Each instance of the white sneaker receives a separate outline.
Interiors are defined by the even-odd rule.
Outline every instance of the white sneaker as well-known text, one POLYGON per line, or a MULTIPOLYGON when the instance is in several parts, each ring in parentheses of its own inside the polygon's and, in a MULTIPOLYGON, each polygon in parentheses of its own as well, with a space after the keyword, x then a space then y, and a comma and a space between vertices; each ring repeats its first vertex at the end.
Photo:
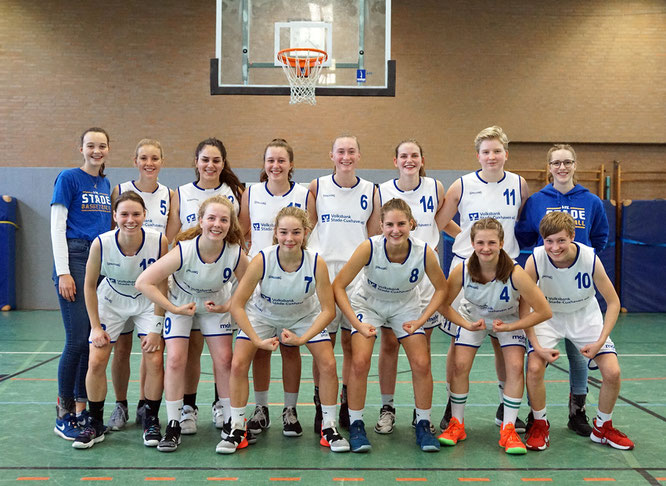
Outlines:
POLYGON ((217 400, 212 406, 212 420, 216 428, 221 429, 223 428, 224 424, 223 406, 220 400, 217 400))
POLYGON ((117 401, 114 410, 113 410, 108 423, 108 428, 113 431, 118 431, 124 429, 129 419, 128 409, 122 404, 117 401))
POLYGON ((180 422, 181 430, 181 434, 186 435, 191 435, 196 434, 197 430, 198 413, 198 409, 192 407, 186 404, 182 409, 180 422))
POLYGON ((392 433, 394 429, 395 419, 395 409, 389 405, 384 405, 381 409, 379 418, 374 428, 375 432, 379 434, 388 434, 392 433))

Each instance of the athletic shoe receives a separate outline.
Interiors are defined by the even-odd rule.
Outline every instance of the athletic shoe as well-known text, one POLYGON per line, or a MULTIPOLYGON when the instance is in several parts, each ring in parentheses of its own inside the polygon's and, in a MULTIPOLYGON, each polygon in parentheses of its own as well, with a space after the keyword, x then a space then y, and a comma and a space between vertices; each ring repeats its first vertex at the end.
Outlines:
POLYGON ((440 444, 431 431, 430 422, 426 420, 421 420, 416 425, 415 429, 417 445, 425 452, 436 452, 440 450, 440 444))
POLYGON ((212 411, 212 420, 215 427, 219 429, 223 429, 224 425, 225 425, 223 411, 223 406, 220 400, 213 403, 211 413, 212 411))
POLYGON ((283 431, 283 435, 289 437, 297 437, 302 435, 302 428, 298 420, 297 415, 296 409, 293 407, 285 407, 282 413, 283 431))
POLYGON ((634 448, 634 444, 625 434, 614 428, 611 421, 606 421, 600 429, 596 424, 596 419, 594 419, 594 429, 589 438, 594 442, 602 444, 607 444, 614 448, 622 450, 630 450, 634 448))
POLYGON ((538 451, 545 450, 549 445, 549 424, 547 420, 540 419, 538 420, 534 420, 525 436, 527 449, 538 451))
POLYGON ((315 394, 313 398, 314 403, 315 407, 314 430, 315 434, 321 433, 322 427, 323 418, 323 414, 320 400, 318 394, 315 394))
POLYGON ((590 436, 593 430, 589 423, 585 407, 586 395, 576 395, 570 394, 568 428, 581 436, 590 436))
POLYGON ((533 425, 534 423, 534 417, 532 412, 531 409, 526 419, 525 432, 527 434, 533 425))
MULTIPOLYGON (((413 409, 413 416, 412 423, 412 427, 415 428, 417 424, 416 415, 416 409, 413 409)), ((436 430, 433 424, 431 422, 430 424, 430 430, 433 435, 437 434, 436 433, 436 430)))
POLYGON ((452 416, 451 407, 451 403, 450 398, 447 402, 446 408, 443 416, 440 422, 440 430, 445 431, 448 426, 450 420, 452 416))
POLYGON ((146 405, 144 404, 140 406, 137 406, 136 413, 135 424, 138 425, 142 425, 144 422, 146 415, 146 405))
POLYGON ((349 438, 351 451, 360 453, 361 452, 366 452, 371 449, 371 445, 367 437, 366 432, 364 426, 364 422, 361 420, 357 420, 349 425, 350 440, 349 438))
POLYGON ((61 418, 56 418, 56 424, 53 430, 55 434, 66 440, 72 441, 76 439, 81 431, 81 430, 78 426, 78 424, 75 413, 67 413, 61 418))
POLYGON ((180 422, 181 434, 186 435, 191 435, 196 434, 197 430, 198 414, 198 408, 193 407, 189 405, 184 405, 181 414, 180 422))
POLYGON ((110 418, 107 425, 110 430, 114 431, 118 431, 124 429, 129 419, 128 408, 124 405, 122 403, 116 402, 115 407, 111 414, 110 418))
POLYGON ((450 446, 454 446, 460 441, 465 440, 467 436, 465 431, 464 422, 460 423, 456 417, 452 417, 449 422, 447 429, 442 432, 438 437, 439 444, 450 446))
POLYGON ((222 427, 221 428, 221 432, 220 434, 222 439, 226 438, 231 432, 231 418, 230 418, 225 422, 224 422, 222 427))
POLYGON ((222 454, 230 454, 234 453, 238 449, 242 449, 248 447, 248 442, 246 438, 246 431, 241 429, 233 429, 230 434, 219 442, 216 447, 216 452, 222 454))
POLYGON ((340 405, 338 425, 345 430, 349 430, 350 423, 348 403, 341 401, 340 405))
POLYGON ((159 442, 157 446, 157 450, 163 452, 172 452, 176 450, 181 441, 181 427, 180 423, 176 420, 171 420, 167 425, 166 429, 165 434, 159 442))
POLYGON ((337 428, 334 426, 322 430, 321 433, 320 445, 330 448, 332 452, 350 452, 350 445, 348 441, 339 434, 337 428))
POLYGON ((374 427, 375 432, 379 434, 390 434, 394 431, 395 417, 395 408, 388 405, 383 405, 380 411, 379 419, 374 427))
POLYGON ((96 443, 101 442, 105 439, 104 430, 104 424, 100 421, 93 419, 91 419, 89 424, 85 428, 81 429, 79 434, 72 444, 72 448, 83 449, 87 449, 92 447, 96 443))
MULTIPOLYGON (((502 427, 504 415, 504 404, 499 404, 498 408, 496 413, 495 422, 497 426, 502 427)), ((524 433, 526 430, 526 425, 524 421, 520 418, 516 418, 515 429, 517 433, 524 433)))
POLYGON ((526 454, 526 448, 517 433, 514 424, 508 423, 503 426, 500 436, 499 445, 504 448, 506 453, 515 455, 522 454, 526 454))
MULTIPOLYGON (((77 424, 80 429, 82 429, 89 425, 91 418, 88 410, 85 409, 80 412, 78 412, 76 416, 77 424)), ((109 431, 109 426, 105 426, 105 432, 109 431)))
POLYGON ((270 420, 269 415, 268 407, 264 406, 257 405, 252 415, 247 422, 247 429, 251 432, 256 435, 269 428, 271 424, 270 420))
POLYGON ((150 447, 157 447, 161 440, 162 436, 160 428, 160 424, 158 418, 154 416, 146 416, 146 417, 143 423, 143 442, 145 446, 150 447))

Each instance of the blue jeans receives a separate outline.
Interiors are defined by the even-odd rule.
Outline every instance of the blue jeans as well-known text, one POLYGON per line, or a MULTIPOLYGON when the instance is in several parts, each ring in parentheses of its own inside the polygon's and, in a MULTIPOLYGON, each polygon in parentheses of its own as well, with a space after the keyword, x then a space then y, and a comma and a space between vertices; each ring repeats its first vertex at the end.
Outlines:
POLYGON ((578 349, 567 339, 565 339, 565 347, 569 363, 569 372, 570 390, 573 395, 586 395, 588 391, 587 385, 588 373, 588 359, 582 355, 578 349))
POLYGON ((66 301, 58 291, 59 279, 54 270, 53 276, 65 330, 65 345, 59 362, 58 373, 58 395, 64 399, 74 399, 79 402, 87 400, 85 380, 88 367, 90 324, 85 304, 84 293, 84 287, 85 271, 91 242, 81 239, 68 239, 69 268, 76 287, 76 294, 74 302, 66 301))

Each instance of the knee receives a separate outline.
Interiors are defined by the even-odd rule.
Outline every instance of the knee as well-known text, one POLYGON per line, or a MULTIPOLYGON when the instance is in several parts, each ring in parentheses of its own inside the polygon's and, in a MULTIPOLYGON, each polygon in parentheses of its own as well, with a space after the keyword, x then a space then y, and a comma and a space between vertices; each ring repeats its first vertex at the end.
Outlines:
POLYGON ((143 358, 146 368, 148 372, 162 371, 163 367, 163 355, 161 351, 154 352, 148 353, 143 352, 143 358))
POLYGON ((370 367, 370 357, 366 356, 357 356, 352 356, 352 373, 356 375, 367 375, 369 371, 370 367))
POLYGON ((528 361, 527 372, 527 377, 528 381, 538 380, 542 379, 545 371, 545 364, 541 360, 534 358, 535 359, 530 358, 528 361))
POLYGON ((619 365, 615 364, 608 367, 602 371, 602 377, 604 382, 608 382, 609 384, 618 385, 620 384, 621 375, 621 371, 619 365))
POLYGON ((463 377, 468 375, 472 364, 465 361, 456 360, 454 364, 454 375, 457 377, 463 377))
POLYGON ((392 335, 388 337, 388 334, 383 334, 381 338, 380 352, 386 356, 392 356, 397 355, 400 345, 397 339, 392 335))
POLYGON ((326 358, 322 358, 318 360, 317 365, 320 375, 325 376, 337 376, 337 368, 335 359, 333 355, 329 356, 331 357, 326 358))
POLYGON ((184 370, 186 366, 188 359, 187 355, 182 353, 172 352, 168 352, 167 356, 166 367, 168 370, 173 371, 184 370))
POLYGON ((92 374, 96 374, 105 373, 106 370, 107 360, 106 356, 101 353, 92 353, 89 357, 88 365, 88 369, 92 374))
POLYGON ((430 362, 429 355, 424 356, 420 356, 413 360, 412 359, 411 365, 412 373, 419 376, 424 376, 430 373, 430 362))

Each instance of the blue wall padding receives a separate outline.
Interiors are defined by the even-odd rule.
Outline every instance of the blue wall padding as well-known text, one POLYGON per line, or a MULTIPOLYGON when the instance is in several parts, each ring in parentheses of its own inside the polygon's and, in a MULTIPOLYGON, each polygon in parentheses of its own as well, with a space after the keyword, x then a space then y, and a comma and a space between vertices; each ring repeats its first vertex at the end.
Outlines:
POLYGON ((8 305, 12 309, 16 309, 15 265, 16 231, 16 219, 17 201, 14 197, 8 202, 0 197, 0 309, 8 305))
POLYGON ((666 200, 651 200, 649 201, 633 201, 630 205, 623 207, 622 212, 621 254, 621 305, 630 312, 666 312, 666 200))
MULTIPOLYGON (((608 241, 605 249, 598 253, 598 255, 613 285, 615 285, 615 263, 616 241, 616 207, 608 200, 602 200, 609 225, 609 232, 608 241)), ((598 291, 596 295, 602 312, 605 312, 606 308, 606 304, 603 298, 598 291)))

